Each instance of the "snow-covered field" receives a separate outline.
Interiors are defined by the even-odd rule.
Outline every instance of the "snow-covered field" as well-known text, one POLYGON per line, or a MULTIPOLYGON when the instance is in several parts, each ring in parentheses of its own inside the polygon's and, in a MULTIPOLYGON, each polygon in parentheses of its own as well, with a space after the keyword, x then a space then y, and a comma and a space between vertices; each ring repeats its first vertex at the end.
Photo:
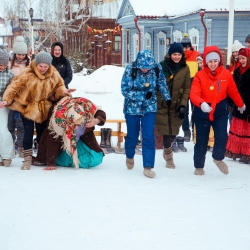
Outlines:
MULTIPOLYGON (((142 159, 140 155, 135 155, 135 166, 133 170, 126 170, 125 155, 117 154, 107 154, 100 166, 92 169, 76 169, 59 167, 57 171, 44 171, 42 167, 32 166, 30 171, 21 171, 22 158, 15 157, 10 168, 0 167, 0 250, 112 250, 231 250, 250 250, 250 205, 249 194, 250 166, 240 164, 230 159, 226 159, 229 169, 229 175, 225 176, 220 172, 212 161, 211 153, 207 152, 207 157, 204 176, 195 176, 193 164, 193 142, 184 143, 189 151, 185 153, 181 152, 173 154, 177 169, 166 169, 161 150, 157 150, 155 168, 156 176, 153 180, 143 176, 142 159)), ((113 66, 105 66, 88 76, 75 75, 70 87, 76 87, 75 96, 84 96, 99 105, 107 114, 107 119, 124 118, 122 112, 123 98, 120 92, 120 81, 124 69, 113 66)), ((116 145, 116 138, 113 138, 113 144, 116 145)))

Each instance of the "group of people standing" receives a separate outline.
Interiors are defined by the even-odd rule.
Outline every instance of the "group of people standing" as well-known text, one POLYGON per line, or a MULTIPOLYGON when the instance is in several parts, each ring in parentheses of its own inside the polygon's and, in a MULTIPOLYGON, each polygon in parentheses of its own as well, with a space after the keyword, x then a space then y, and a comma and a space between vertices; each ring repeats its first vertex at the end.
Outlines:
MULTIPOLYGON (((183 124, 184 118, 188 116, 188 104, 190 99, 192 106, 192 119, 196 132, 196 142, 194 148, 194 175, 204 175, 204 167, 210 131, 212 127, 214 140, 212 155, 214 163, 222 173, 228 174, 228 167, 223 160, 225 156, 235 159, 240 157, 242 161, 249 163, 250 158, 249 141, 250 129, 249 125, 250 105, 249 101, 250 63, 250 48, 239 48, 239 42, 233 45, 232 55, 238 56, 233 62, 233 69, 227 70, 222 63, 222 54, 217 46, 207 46, 202 56, 192 48, 186 35, 181 43, 172 43, 163 61, 157 64, 150 50, 139 51, 136 61, 126 67, 121 84, 121 90, 124 97, 124 111, 127 127, 127 135, 125 143, 127 169, 133 169, 136 144, 141 127, 142 142, 143 174, 151 178, 155 177, 154 166, 155 153, 154 126, 158 131, 159 135, 163 135, 163 157, 166 162, 166 167, 174 169, 175 165, 173 158, 172 147, 180 128, 183 124), (231 107, 233 117, 228 137, 227 126, 230 107, 231 107)), ((189 122, 185 129, 184 123, 184 137, 190 137, 189 122)), ((250 33, 246 38, 246 45, 250 47, 250 33)))
POLYGON ((13 47, 13 56, 10 63, 8 52, 4 47, 0 48, 0 116, 1 123, 0 130, 0 166, 10 166, 14 153, 15 135, 17 130, 17 143, 19 156, 24 158, 21 170, 29 170, 32 165, 47 165, 46 170, 51 170, 56 169, 56 165, 82 167, 91 167, 100 164, 104 155, 98 146, 93 133, 94 125, 104 125, 106 118, 106 114, 102 111, 96 111, 96 106, 90 101, 82 97, 74 98, 70 94, 76 90, 68 87, 72 79, 73 75, 69 61, 63 54, 63 47, 62 43, 58 42, 53 43, 51 47, 51 54, 42 51, 37 54, 34 60, 31 61, 27 54, 28 50, 23 37, 17 37, 13 47), (34 131, 36 134, 36 138, 38 145, 38 152, 36 157, 33 157, 33 143, 34 131), (9 131, 7 125, 9 121, 9 131))
MULTIPOLYGON (((237 40, 232 47, 232 58, 229 70, 222 66, 222 54, 217 46, 207 46, 202 56, 194 50, 187 35, 180 43, 175 42, 170 45, 168 52, 160 63, 156 62, 151 51, 145 50, 138 52, 135 62, 128 65, 125 70, 121 82, 121 91, 124 97, 124 112, 127 128, 127 134, 125 143, 126 163, 127 168, 131 170, 134 166, 134 157, 139 135, 141 132, 142 144, 143 172, 145 176, 151 178, 155 177, 154 167, 155 161, 155 138, 154 133, 155 127, 163 139, 163 157, 166 162, 166 167, 172 169, 176 167, 173 157, 173 145, 182 125, 185 140, 189 142, 191 135, 188 118, 189 104, 189 99, 192 106, 192 129, 196 130, 196 138, 194 149, 194 175, 204 175, 204 167, 210 130, 213 129, 214 149, 212 153, 213 161, 222 173, 228 174, 228 167, 223 160, 226 156, 248 164, 250 160, 249 140, 250 130, 249 122, 250 110, 249 88, 250 76, 250 48, 244 48, 237 40), (231 110, 232 120, 230 125, 229 138, 227 131, 228 117, 231 110)), ((25 159, 20 169, 29 170, 31 165, 42 166, 47 164, 46 170, 56 170, 56 165, 88 168, 99 165, 102 161, 104 154, 94 135, 95 124, 101 126, 105 124, 106 118, 105 112, 97 109, 96 105, 86 98, 80 97, 72 97, 71 93, 76 90, 68 87, 73 75, 69 61, 63 55, 63 45, 59 42, 52 43, 51 54, 41 51, 31 62, 27 54, 27 46, 24 41, 23 37, 17 37, 14 46, 14 54, 10 63, 8 52, 1 46, 0 51, 0 117, 1 121, 0 132, 0 166, 10 166, 14 153, 15 130, 17 130, 17 143, 19 155, 25 159), (36 157, 32 156, 34 129, 35 127, 38 152, 36 157)), ((250 47, 250 34, 246 39, 246 45, 250 47)))

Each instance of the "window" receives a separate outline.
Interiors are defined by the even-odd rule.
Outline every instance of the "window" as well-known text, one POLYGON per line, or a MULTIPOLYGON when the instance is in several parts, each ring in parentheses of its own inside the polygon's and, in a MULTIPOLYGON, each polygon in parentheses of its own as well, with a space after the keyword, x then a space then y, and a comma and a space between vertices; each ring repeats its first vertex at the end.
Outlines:
POLYGON ((173 41, 176 42, 181 42, 182 36, 182 32, 178 30, 177 30, 173 32, 173 41))
POLYGON ((152 50, 151 45, 151 35, 148 33, 147 32, 144 36, 144 49, 148 50, 152 50))
POLYGON ((99 5, 103 4, 103 0, 95 0, 95 5, 99 5))
POLYGON ((158 46, 158 61, 162 61, 163 60, 166 53, 166 33, 165 33, 161 31, 157 34, 158 46))
POLYGON ((193 28, 187 33, 189 33, 189 37, 190 37, 193 48, 198 51, 199 47, 199 30, 194 28, 193 28))
POLYGON ((114 43, 114 47, 115 51, 120 51, 121 49, 121 36, 116 35, 114 38, 115 39, 114 43))
POLYGON ((133 42, 134 48, 133 52, 134 52, 133 60, 135 61, 138 53, 138 34, 134 34, 133 37, 133 42))

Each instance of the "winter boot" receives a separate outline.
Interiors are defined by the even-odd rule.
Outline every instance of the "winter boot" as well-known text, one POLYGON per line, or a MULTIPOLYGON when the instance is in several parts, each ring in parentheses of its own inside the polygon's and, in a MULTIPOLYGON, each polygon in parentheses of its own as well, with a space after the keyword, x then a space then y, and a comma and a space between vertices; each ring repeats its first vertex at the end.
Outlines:
POLYGON ((23 163, 21 167, 21 170, 29 170, 31 165, 32 159, 32 149, 27 149, 29 150, 24 150, 24 159, 23 163))
POLYGON ((106 128, 101 128, 100 132, 101 130, 101 138, 100 147, 105 148, 106 146, 105 142, 106 138, 105 140, 106 134, 105 135, 106 128))
POLYGON ((187 150, 184 146, 184 138, 180 136, 177 136, 176 140, 177 142, 177 146, 179 150, 183 152, 187 152, 187 150))
POLYGON ((173 158, 172 147, 168 147, 170 148, 164 148, 163 153, 163 158, 165 159, 166 163, 166 167, 171 169, 175 169, 175 165, 173 161, 173 158))
POLYGON ((2 162, 0 162, 0 166, 4 166, 4 163, 2 162))
POLYGON ((3 164, 5 167, 9 167, 12 161, 11 159, 3 159, 3 164))
POLYGON ((189 129, 188 131, 184 131, 184 140, 185 142, 189 142, 191 138, 191 132, 189 129))
POLYGON ((156 172, 152 171, 151 167, 147 167, 145 168, 144 169, 143 173, 146 177, 153 178, 155 177, 155 173, 156 172))
POLYGON ((24 158, 24 148, 22 146, 18 146, 18 151, 19 157, 24 158))
POLYGON ((228 168, 228 167, 225 162, 221 160, 222 161, 218 161, 214 159, 213 159, 214 162, 222 173, 227 174, 229 173, 228 168))
POLYGON ((172 144, 172 152, 178 153, 177 152, 180 150, 178 148, 176 138, 175 140, 172 144))
POLYGON ((106 148, 111 148, 111 141, 112 129, 111 128, 107 128, 105 132, 106 132, 106 136, 105 140, 106 148))
POLYGON ((205 170, 204 172, 203 168, 196 168, 194 172, 195 175, 204 175, 204 174, 205 170))
POLYGON ((134 165, 134 159, 132 158, 133 159, 127 158, 126 159, 126 165, 129 170, 133 169, 134 165))

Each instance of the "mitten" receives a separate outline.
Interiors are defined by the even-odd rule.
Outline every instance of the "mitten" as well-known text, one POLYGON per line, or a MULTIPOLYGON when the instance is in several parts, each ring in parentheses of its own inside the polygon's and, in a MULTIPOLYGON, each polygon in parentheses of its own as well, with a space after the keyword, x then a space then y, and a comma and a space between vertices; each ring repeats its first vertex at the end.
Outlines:
POLYGON ((178 118, 180 119, 184 119, 186 108, 186 107, 182 105, 178 107, 176 111, 177 114, 179 112, 178 118))
POLYGON ((242 115, 243 113, 244 112, 246 108, 245 104, 240 108, 239 106, 238 108, 239 111, 242 115))
POLYGON ((205 102, 204 101, 201 105, 201 110, 206 113, 208 113, 213 109, 205 102))
POLYGON ((172 101, 173 100, 170 99, 166 100, 166 104, 169 108, 171 106, 172 102, 172 101))
POLYGON ((85 130, 86 129, 84 125, 80 126, 82 125, 77 125, 76 128, 76 141, 78 141, 83 134, 84 134, 85 130))
POLYGON ((152 92, 147 92, 146 95, 146 99, 150 99, 152 96, 152 92))

